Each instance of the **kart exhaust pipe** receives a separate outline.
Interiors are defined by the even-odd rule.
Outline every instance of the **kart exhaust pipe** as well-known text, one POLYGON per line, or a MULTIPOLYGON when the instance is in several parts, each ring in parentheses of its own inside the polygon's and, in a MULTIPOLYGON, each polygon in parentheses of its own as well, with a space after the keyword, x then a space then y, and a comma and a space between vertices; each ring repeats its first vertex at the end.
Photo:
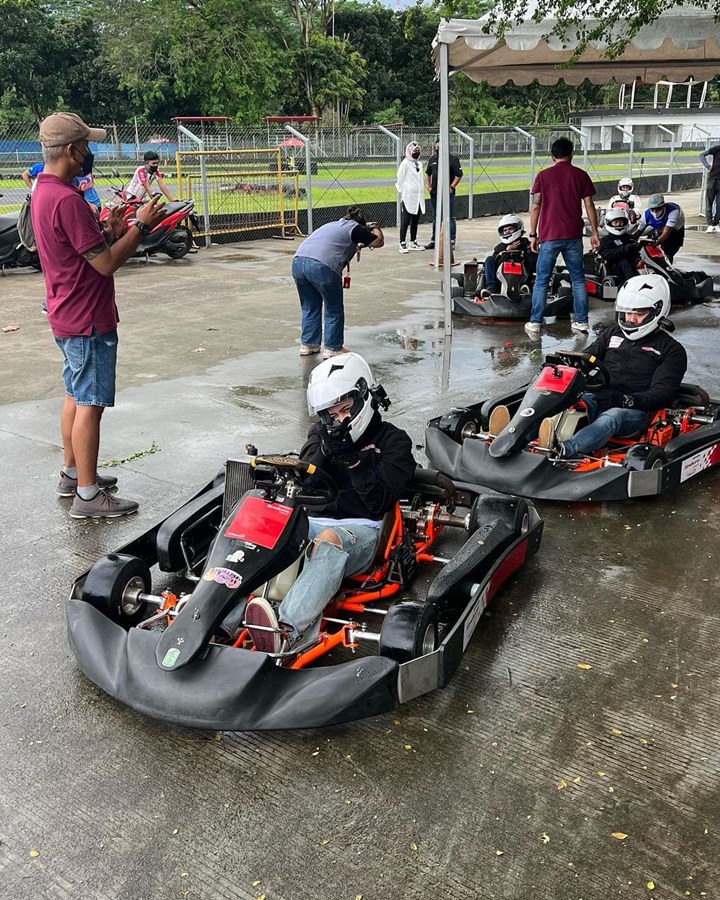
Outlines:
POLYGON ((701 414, 693 413, 689 418, 689 422, 695 424, 712 424, 716 421, 713 416, 705 414, 701 414))

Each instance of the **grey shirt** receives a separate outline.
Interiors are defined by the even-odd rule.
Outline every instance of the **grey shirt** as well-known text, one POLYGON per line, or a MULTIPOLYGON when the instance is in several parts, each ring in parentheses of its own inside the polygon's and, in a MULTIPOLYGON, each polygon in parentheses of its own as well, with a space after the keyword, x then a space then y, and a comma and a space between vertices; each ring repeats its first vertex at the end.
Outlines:
POLYGON ((372 231, 352 220, 342 219, 322 226, 307 237, 296 253, 295 257, 308 257, 316 260, 341 275, 344 267, 354 256, 357 252, 357 243, 369 244, 378 237, 372 231))

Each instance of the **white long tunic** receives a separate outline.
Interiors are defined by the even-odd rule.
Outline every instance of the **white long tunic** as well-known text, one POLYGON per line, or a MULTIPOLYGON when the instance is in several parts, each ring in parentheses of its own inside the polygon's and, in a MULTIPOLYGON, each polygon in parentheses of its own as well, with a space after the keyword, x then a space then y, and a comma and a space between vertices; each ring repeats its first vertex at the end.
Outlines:
POLYGON ((422 164, 418 161, 406 159, 401 162, 397 172, 396 188, 408 213, 415 214, 419 212, 424 213, 425 209, 424 188, 424 181, 422 164))

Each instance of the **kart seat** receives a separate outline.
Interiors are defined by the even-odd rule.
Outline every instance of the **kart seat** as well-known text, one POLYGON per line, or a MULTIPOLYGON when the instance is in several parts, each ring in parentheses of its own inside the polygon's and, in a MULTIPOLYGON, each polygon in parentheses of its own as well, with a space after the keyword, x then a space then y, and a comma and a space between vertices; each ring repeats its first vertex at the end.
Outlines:
POLYGON ((697 385, 689 383, 682 383, 679 388, 674 398, 673 405, 687 407, 706 407, 711 403, 709 395, 704 389, 697 385))

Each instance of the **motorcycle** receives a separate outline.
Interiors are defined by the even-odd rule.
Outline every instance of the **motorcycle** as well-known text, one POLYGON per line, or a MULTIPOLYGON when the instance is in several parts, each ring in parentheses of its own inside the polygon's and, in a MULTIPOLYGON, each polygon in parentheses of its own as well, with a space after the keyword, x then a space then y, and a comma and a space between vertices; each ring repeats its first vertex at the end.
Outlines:
MULTIPOLYGON (((188 226, 183 223, 187 218, 196 229, 200 226, 194 212, 194 201, 190 198, 168 202, 163 208, 165 217, 149 234, 142 239, 134 255, 147 258, 161 252, 166 253, 171 259, 180 259, 187 255, 193 244, 192 232, 188 226)), ((137 212, 144 203, 141 199, 127 194, 123 189, 115 189, 115 195, 117 199, 107 204, 100 213, 101 224, 107 220, 113 207, 120 205, 125 207, 123 215, 126 225, 126 229, 131 227, 136 219, 137 212)))
POLYGON ((0 272, 4 275, 5 269, 27 267, 40 271, 41 267, 37 250, 29 250, 20 242, 18 227, 19 211, 0 214, 0 272))

